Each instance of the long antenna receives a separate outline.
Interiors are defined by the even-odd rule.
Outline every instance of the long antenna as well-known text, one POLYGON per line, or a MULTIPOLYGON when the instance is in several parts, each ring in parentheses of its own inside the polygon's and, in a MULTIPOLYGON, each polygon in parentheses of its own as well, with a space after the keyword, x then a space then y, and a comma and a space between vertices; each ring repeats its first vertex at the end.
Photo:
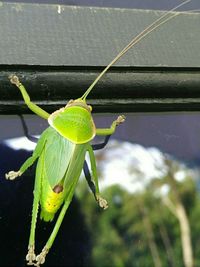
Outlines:
POLYGON ((139 42, 144 38, 150 33, 160 26, 173 18, 181 13, 182 12, 178 12, 171 14, 169 13, 173 12, 175 10, 191 1, 192 0, 187 0, 180 4, 161 16, 160 18, 156 19, 153 23, 148 26, 140 33, 129 42, 122 50, 104 69, 97 77, 94 81, 88 88, 81 98, 83 100, 85 100, 88 95, 96 84, 100 79, 114 63, 115 63, 132 47, 139 42), (169 16, 168 16, 169 14, 171 15, 169 16))

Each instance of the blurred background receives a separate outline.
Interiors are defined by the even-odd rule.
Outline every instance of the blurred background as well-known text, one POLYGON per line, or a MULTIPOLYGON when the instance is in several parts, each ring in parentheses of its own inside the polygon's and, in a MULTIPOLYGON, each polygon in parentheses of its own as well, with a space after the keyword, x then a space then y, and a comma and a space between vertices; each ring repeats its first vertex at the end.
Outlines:
MULTIPOLYGON (((46 266, 156 266, 199 266, 200 262, 199 234, 200 226, 199 172, 200 156, 200 113, 181 113, 145 114, 139 113, 137 114, 127 114, 127 121, 118 127, 105 149, 96 152, 97 165, 101 191, 102 196, 108 200, 109 208, 104 211, 99 208, 91 192, 83 175, 78 184, 75 195, 53 246, 47 258, 46 266), (188 263, 189 258, 192 262, 188 263)), ((22 177, 13 182, 4 180, 4 174, 10 170, 17 170, 30 154, 35 145, 24 137, 23 127, 18 116, 1 116, 2 125, 0 151, 0 176, 1 180, 0 193, 1 202, 0 217, 1 241, 3 245, 1 249, 1 266, 26 266, 24 259, 26 254, 30 227, 35 166, 31 167, 22 177)), ((36 238, 36 245, 37 251, 41 250, 51 231, 54 223, 45 223, 38 220, 36 238)), ((48 126, 45 121, 32 115, 24 116, 30 134, 38 136, 48 126)), ((115 119, 118 114, 95 114, 94 117, 97 127, 106 127, 115 119)), ((95 143, 102 142, 98 138, 95 143)))
MULTIPOLYGON (((160 267, 189 267, 200 266, 200 194, 200 112, 187 113, 178 113, 126 114, 127 118, 126 122, 118 127, 105 149, 96 152, 97 165, 101 192, 102 196, 108 200, 109 207, 106 211, 100 210, 82 174, 76 192, 51 251, 47 257, 45 266, 85 266, 106 267, 110 266, 125 267, 147 267, 151 266, 160 267)), ((17 170, 30 155, 36 145, 25 138, 21 120, 17 115, 0 116, 1 125, 0 140, 0 232, 1 239, 0 260, 0 266, 26 266, 25 259, 27 250, 31 218, 35 169, 35 165, 28 170, 22 177, 12 182, 6 181, 4 177, 5 173, 11 170, 17 170)), ((51 3, 59 4, 114 7, 156 9, 168 10, 179 3, 173 0, 119 1, 91 1, 87 0, 67 1, 44 1, 22 1, 26 2, 51 3)), ((36 235, 36 251, 40 252, 52 230, 54 222, 47 224, 38 220, 36 235)), ((30 134, 39 136, 48 125, 45 121, 33 115, 24 116, 30 134)), ((95 114, 94 117, 97 127, 107 127, 119 114, 95 114)), ((189 5, 184 6, 184 10, 199 8, 198 0, 193 0, 189 5)), ((23 2, 15 0, 5 2, 23 2)), ((94 139, 97 143, 102 141, 94 139)))

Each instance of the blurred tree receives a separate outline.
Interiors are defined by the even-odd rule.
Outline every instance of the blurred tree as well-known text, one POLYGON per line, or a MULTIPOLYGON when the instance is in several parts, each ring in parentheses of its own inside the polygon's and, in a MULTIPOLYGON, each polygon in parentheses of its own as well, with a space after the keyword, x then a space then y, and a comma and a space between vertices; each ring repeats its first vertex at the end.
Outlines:
MULTIPOLYGON (((119 185, 114 185, 106 188, 101 194, 109 201, 109 209, 105 211, 101 211, 93 199, 92 194, 88 194, 88 190, 85 182, 81 181, 78 192, 81 199, 84 199, 83 211, 85 215, 87 225, 90 232, 92 247, 92 261, 91 266, 100 266, 104 267, 113 266, 128 266, 132 267, 151 266, 174 267, 191 266, 199 266, 200 259, 199 238, 200 225, 196 223, 200 215, 200 209, 199 198, 193 177, 193 172, 183 164, 174 159, 163 156, 165 166, 160 166, 167 171, 160 172, 161 176, 150 180, 145 185, 144 189, 140 191, 132 193, 124 189, 119 185), (176 216, 172 216, 171 209, 166 208, 166 203, 162 203, 162 199, 168 200, 172 206, 176 216), (186 262, 186 256, 182 253, 188 253, 188 245, 189 243, 190 254, 186 262), (182 179, 177 180, 177 173, 182 173, 182 179), (164 193, 162 191, 163 185, 169 189, 164 193), (196 265, 185 265, 189 263, 196 265), (186 250, 184 246, 187 246, 186 250)), ((144 182, 145 177, 144 173, 132 164, 129 170, 130 177, 137 173, 138 181, 144 182)), ((98 156, 98 160, 110 163, 102 151, 98 156)), ((101 177, 101 168, 98 175, 101 177)), ((134 186, 133 178, 131 180, 134 186)))
POLYGON ((189 220, 184 204, 182 199, 184 191, 187 192, 187 190, 182 190, 182 198, 181 196, 181 192, 180 194, 178 184, 175 178, 175 174, 180 170, 180 166, 176 162, 171 160, 167 157, 165 159, 166 166, 168 167, 168 170, 166 178, 171 190, 171 199, 168 195, 164 198, 164 202, 169 209, 172 213, 172 214, 176 216, 179 222, 180 226, 181 238, 183 254, 183 258, 185 267, 194 267, 193 251, 191 239, 191 232, 189 220))

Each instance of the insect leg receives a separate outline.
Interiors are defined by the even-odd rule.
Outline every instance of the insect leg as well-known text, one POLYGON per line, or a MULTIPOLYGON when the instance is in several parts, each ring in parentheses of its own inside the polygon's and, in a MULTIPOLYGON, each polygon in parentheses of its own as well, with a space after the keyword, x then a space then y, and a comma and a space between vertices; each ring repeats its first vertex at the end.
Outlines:
POLYGON ((31 157, 28 158, 21 167, 18 171, 11 171, 6 174, 5 175, 6 179, 13 180, 19 176, 21 176, 27 169, 28 168, 33 164, 36 159, 40 156, 46 141, 46 137, 45 133, 44 133, 39 140, 35 149, 31 157))
POLYGON ((93 150, 91 146, 89 145, 88 144, 88 148, 87 150, 89 153, 90 160, 92 172, 93 180, 94 178, 95 192, 95 197, 98 203, 101 208, 106 209, 108 206, 107 201, 100 196, 98 181, 98 179, 96 167, 96 162, 93 150))
POLYGON ((118 117, 117 120, 113 121, 113 122, 110 127, 111 128, 106 128, 96 129, 96 134, 99 135, 111 135, 115 132, 116 126, 117 126, 125 121, 125 117, 126 116, 122 115, 118 117))
MULTIPOLYGON (((39 206, 40 196, 41 192, 42 180, 43 171, 43 167, 42 165, 44 161, 42 157, 40 161, 38 164, 36 172, 36 176, 34 188, 34 193, 33 191, 34 196, 32 212, 31 227, 29 241, 28 248, 28 252, 26 256, 27 265, 35 265, 36 256, 35 253, 35 231, 36 227, 37 217, 39 206)), ((43 157, 43 155, 40 156, 43 157)))
POLYGON ((84 173, 89 186, 94 195, 100 206, 101 207, 105 209, 108 207, 107 201, 100 197, 99 189, 98 180, 96 169, 96 162, 93 150, 98 150, 104 148, 108 142, 111 135, 115 132, 116 126, 117 126, 125 121, 125 117, 124 115, 120 115, 111 125, 110 128, 98 129, 96 129, 96 134, 99 135, 106 135, 104 142, 99 144, 95 144, 91 146, 88 146, 88 150, 90 157, 91 166, 94 179, 94 183, 93 184, 91 176, 86 160, 84 163, 84 173))
POLYGON ((39 138, 33 136, 29 134, 27 126, 24 119, 23 115, 20 114, 19 116, 21 121, 23 130, 24 130, 24 134, 27 138, 29 140, 34 143, 37 143, 39 139, 39 138))
MULTIPOLYGON (((91 190, 95 197, 96 194, 96 191, 95 186, 92 180, 92 179, 88 166, 87 162, 85 159, 83 169, 85 177, 89 186, 91 190)), ((106 136, 104 142, 102 143, 97 144, 93 144, 92 147, 93 151, 95 150, 99 150, 104 148, 108 142, 110 138, 111 135, 107 135, 109 136, 106 136)))
POLYGON ((93 183, 91 175, 89 170, 88 165, 86 161, 85 159, 83 169, 85 177, 90 188, 96 199, 96 191, 95 184, 93 183))
POLYGON ((111 135, 107 135, 105 138, 104 142, 99 144, 93 144, 92 146, 93 152, 95 150, 99 150, 104 148, 107 144, 109 140, 111 135))
POLYGON ((17 86, 21 92, 22 95, 25 102, 30 109, 35 113, 45 119, 48 119, 49 115, 49 113, 48 113, 32 102, 31 101, 29 96, 25 88, 21 82, 20 82, 18 77, 15 75, 11 75, 9 78, 11 83, 17 86))

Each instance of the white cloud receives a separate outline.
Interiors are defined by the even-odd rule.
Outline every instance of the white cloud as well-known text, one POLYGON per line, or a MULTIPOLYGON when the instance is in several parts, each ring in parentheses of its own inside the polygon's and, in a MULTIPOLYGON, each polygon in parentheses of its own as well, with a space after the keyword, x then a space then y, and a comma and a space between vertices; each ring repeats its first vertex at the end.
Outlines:
MULTIPOLYGON (((104 150, 96 151, 97 157, 100 153, 103 157, 103 159, 97 162, 102 175, 102 177, 99 182, 100 184, 100 188, 103 189, 109 186, 115 185, 119 185, 126 190, 131 193, 145 190, 146 187, 152 179, 158 178, 162 179, 162 177, 166 175, 167 169, 164 159, 164 155, 161 151, 154 147, 146 148, 138 144, 133 144, 129 142, 120 142, 113 140, 111 140, 104 150)), ((16 138, 7 140, 4 142, 9 146, 15 149, 25 149, 30 151, 35 148, 36 144, 30 141, 25 137, 16 138)), ((184 180, 186 176, 186 172, 188 169, 182 164, 183 169, 176 172, 175 177, 180 182, 184 180)), ((163 195, 167 194, 169 190, 169 185, 168 187, 166 184, 161 187, 157 193, 163 195)))
POLYGON ((23 149, 30 151, 34 150, 34 149, 36 145, 36 144, 30 141, 25 137, 18 137, 20 138, 15 138, 6 140, 5 143, 8 146, 16 150, 23 149))

